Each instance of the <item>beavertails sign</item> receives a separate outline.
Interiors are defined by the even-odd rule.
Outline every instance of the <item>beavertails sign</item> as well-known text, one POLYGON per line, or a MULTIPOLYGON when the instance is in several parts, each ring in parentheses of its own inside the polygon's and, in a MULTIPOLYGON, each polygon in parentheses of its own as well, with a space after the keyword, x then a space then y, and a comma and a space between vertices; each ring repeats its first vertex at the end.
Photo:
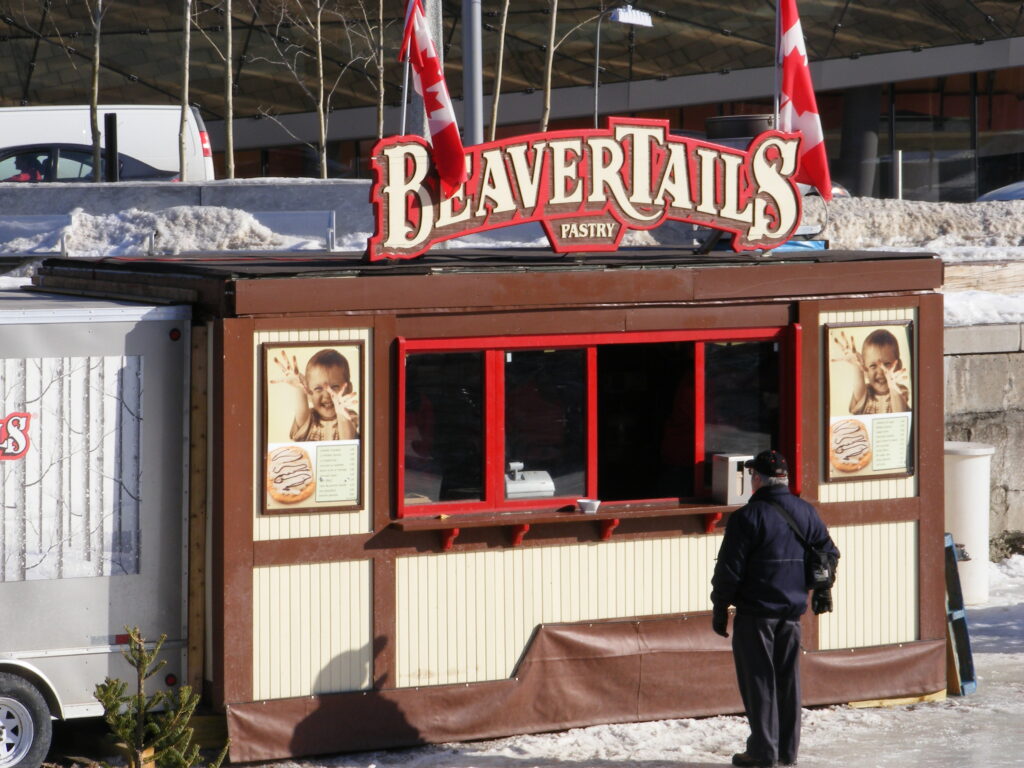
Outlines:
POLYGON ((668 219, 693 223, 735 234, 732 240, 735 251, 769 249, 788 241, 801 219, 801 195, 794 181, 800 136, 770 131, 755 137, 746 151, 670 134, 668 121, 610 118, 607 129, 573 130, 527 135, 466 148, 467 180, 448 199, 442 199, 436 174, 432 169, 429 144, 419 137, 401 136, 384 139, 374 147, 372 192, 376 229, 369 242, 370 260, 414 258, 443 240, 527 222, 541 222, 555 252, 615 251, 627 229, 652 229, 668 219))

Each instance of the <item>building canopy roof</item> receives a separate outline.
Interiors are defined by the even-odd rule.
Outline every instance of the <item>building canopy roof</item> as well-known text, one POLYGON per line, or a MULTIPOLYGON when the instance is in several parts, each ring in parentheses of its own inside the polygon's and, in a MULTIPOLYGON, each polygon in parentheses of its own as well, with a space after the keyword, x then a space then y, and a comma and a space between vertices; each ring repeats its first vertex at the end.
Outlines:
MULTIPOLYGON (((102 6, 99 99, 101 103, 177 103, 181 95, 185 3, 144 3, 115 0, 6 0, 0 6, 0 105, 89 103, 95 29, 90 9, 102 6)), ((635 5, 653 16, 651 28, 617 23, 608 16, 614 5, 582 0, 560 0, 557 4, 553 87, 584 86, 593 84, 599 20, 601 84, 662 79, 771 66, 775 10, 771 0, 652 0, 635 5)), ((810 60, 815 61, 1006 39, 1023 34, 1024 5, 993 0, 801 0, 800 9, 810 60)), ((235 117, 312 112, 317 99, 315 2, 294 0, 232 0, 231 4, 235 117)), ((374 106, 377 100, 377 3, 370 0, 320 0, 326 88, 331 109, 374 106)), ((226 2, 192 0, 190 101, 200 106, 208 120, 224 117, 226 2)), ((543 90, 552 3, 548 0, 516 0, 508 10, 502 93, 543 90)), ((402 67, 396 60, 402 25, 402 4, 397 0, 385 0, 383 21, 385 103, 394 104, 401 98, 402 67)), ((462 92, 462 2, 442 0, 443 39, 449 88, 456 99, 462 92)), ((503 2, 482 0, 484 92, 492 92, 503 2)))

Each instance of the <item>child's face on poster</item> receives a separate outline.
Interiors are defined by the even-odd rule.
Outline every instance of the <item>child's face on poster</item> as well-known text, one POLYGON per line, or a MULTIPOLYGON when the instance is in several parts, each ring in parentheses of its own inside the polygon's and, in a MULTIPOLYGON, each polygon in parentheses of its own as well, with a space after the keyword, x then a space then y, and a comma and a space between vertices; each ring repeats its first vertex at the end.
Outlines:
POLYGON ((339 366, 315 366, 310 367, 306 374, 307 385, 311 393, 313 408, 323 420, 331 421, 338 418, 332 397, 347 393, 351 388, 346 372, 339 366))
POLYGON ((882 395, 889 394, 889 386, 886 377, 886 369, 891 373, 899 370, 901 366, 898 350, 889 345, 885 346, 867 345, 864 349, 863 354, 864 366, 868 375, 869 384, 876 393, 882 395))

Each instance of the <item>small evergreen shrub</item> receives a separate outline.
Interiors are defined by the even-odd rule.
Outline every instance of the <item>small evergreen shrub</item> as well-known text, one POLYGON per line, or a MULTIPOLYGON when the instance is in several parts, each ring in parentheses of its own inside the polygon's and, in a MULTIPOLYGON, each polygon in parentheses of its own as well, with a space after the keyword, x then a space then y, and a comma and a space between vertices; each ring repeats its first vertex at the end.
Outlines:
POLYGON ((1005 531, 990 539, 990 560, 994 562, 999 562, 1009 557, 1014 554, 1024 554, 1024 531, 1005 531))
MULTIPOLYGON (((199 746, 192 743, 193 731, 189 724, 200 698, 188 685, 182 685, 175 691, 159 691, 150 696, 146 694, 145 683, 167 663, 156 659, 167 637, 163 634, 151 650, 147 650, 139 628, 125 628, 129 636, 129 646, 122 652, 136 673, 134 693, 128 693, 128 684, 122 680, 108 678, 96 686, 94 695, 103 707, 105 721, 124 752, 130 768, 205 768, 200 760, 199 746)), ((218 756, 206 768, 220 768, 229 748, 227 743, 218 756)))

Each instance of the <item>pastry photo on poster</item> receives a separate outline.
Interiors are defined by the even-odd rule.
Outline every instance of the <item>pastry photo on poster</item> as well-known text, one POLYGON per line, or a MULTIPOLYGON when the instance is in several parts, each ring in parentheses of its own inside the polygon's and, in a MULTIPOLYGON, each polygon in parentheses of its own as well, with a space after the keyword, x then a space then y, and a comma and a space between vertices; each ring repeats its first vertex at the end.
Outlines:
POLYGON ((826 443, 828 451, 827 480, 863 479, 909 475, 913 473, 913 323, 888 321, 849 324, 829 324, 825 326, 825 343, 828 361, 826 390, 828 431, 826 443))
POLYGON ((363 368, 363 342, 320 342, 263 345, 262 359, 264 388, 264 510, 269 513, 358 509, 362 499, 361 488, 363 401, 359 391, 363 368))

